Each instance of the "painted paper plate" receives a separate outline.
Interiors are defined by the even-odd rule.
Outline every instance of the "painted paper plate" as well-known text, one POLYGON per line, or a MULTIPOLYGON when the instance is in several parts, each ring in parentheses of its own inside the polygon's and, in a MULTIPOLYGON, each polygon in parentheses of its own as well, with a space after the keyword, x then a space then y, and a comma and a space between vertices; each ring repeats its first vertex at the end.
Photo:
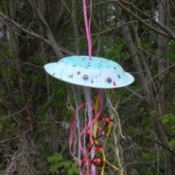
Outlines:
POLYGON ((130 84, 134 81, 134 77, 128 73, 124 71, 122 67, 117 63, 113 61, 104 58, 98 57, 92 57, 90 61, 89 56, 69 56, 71 57, 66 57, 62 59, 57 62, 45 64, 44 68, 48 74, 49 74, 55 78, 72 84, 89 87, 98 88, 103 88, 105 89, 122 87, 126 86, 130 84))

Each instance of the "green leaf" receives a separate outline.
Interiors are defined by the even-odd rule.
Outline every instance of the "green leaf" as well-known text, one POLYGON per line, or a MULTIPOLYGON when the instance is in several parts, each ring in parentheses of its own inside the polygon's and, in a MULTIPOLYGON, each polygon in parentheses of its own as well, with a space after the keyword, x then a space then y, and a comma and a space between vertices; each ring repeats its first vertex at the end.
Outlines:
POLYGON ((52 162, 53 161, 53 157, 49 157, 47 158, 48 162, 52 162))
POLYGON ((161 120, 163 124, 166 124, 170 121, 166 118, 162 118, 161 120))
POLYGON ((68 171, 68 175, 72 175, 74 173, 73 169, 69 169, 68 171))
POLYGON ((175 139, 172 139, 172 140, 168 142, 170 146, 174 148, 175 146, 175 139))

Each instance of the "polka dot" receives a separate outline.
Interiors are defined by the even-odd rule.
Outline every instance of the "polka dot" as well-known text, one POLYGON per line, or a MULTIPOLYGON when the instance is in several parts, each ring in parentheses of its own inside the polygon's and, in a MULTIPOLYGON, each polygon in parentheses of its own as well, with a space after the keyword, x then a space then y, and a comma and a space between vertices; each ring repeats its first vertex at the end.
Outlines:
POLYGON ((111 81, 113 80, 109 77, 105 80, 109 83, 113 82, 111 81))
POLYGON ((78 70, 77 75, 80 75, 82 73, 79 71, 78 70))
POLYGON ((116 69, 118 68, 114 67, 112 68, 116 69))
POLYGON ((72 74, 67 77, 72 78, 73 78, 73 74, 72 74))
POLYGON ((116 86, 116 82, 113 82, 113 86, 116 86))
POLYGON ((94 83, 93 79, 92 81, 91 79, 91 83, 94 83))
POLYGON ((121 77, 119 74, 118 76, 119 80, 121 77))
POLYGON ((85 74, 84 76, 83 74, 83 79, 86 80, 90 79, 89 78, 89 76, 85 74))

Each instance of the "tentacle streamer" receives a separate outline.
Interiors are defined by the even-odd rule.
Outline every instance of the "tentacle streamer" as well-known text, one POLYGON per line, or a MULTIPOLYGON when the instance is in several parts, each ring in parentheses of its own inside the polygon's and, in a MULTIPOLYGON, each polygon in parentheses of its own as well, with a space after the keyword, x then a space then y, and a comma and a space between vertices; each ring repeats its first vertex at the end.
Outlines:
POLYGON ((103 114, 103 101, 102 94, 101 90, 97 90, 97 96, 93 107, 93 103, 90 96, 91 95, 90 90, 91 89, 87 89, 85 97, 86 101, 87 102, 82 104, 77 107, 76 112, 80 112, 81 110, 85 110, 85 112, 89 113, 90 117, 88 117, 88 121, 86 121, 86 123, 85 127, 80 129, 80 133, 78 137, 78 151, 81 155, 81 160, 77 159, 79 158, 74 155, 72 148, 74 144, 73 142, 75 127, 76 120, 78 119, 79 115, 76 116, 75 113, 72 115, 70 125, 70 131, 69 146, 70 152, 73 158, 79 163, 80 167, 80 175, 95 175, 99 172, 97 171, 100 170, 100 175, 104 175, 105 169, 105 164, 109 165, 110 166, 117 171, 119 171, 119 168, 109 163, 105 155, 105 147, 107 140, 108 140, 112 125, 113 119, 109 116, 105 114, 103 114), (105 142, 103 144, 99 142, 103 136, 105 138, 105 142), (84 146, 84 138, 86 138, 85 144, 84 146))

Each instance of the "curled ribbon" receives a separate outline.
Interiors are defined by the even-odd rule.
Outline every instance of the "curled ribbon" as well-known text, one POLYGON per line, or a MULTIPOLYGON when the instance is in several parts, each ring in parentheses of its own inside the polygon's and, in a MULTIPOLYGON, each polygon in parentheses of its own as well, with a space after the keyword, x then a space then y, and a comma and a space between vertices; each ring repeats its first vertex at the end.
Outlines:
MULTIPOLYGON (((117 171, 119 171, 119 169, 115 166, 109 163, 106 158, 105 153, 105 144, 109 136, 111 130, 112 122, 113 121, 110 116, 102 114, 102 96, 100 90, 98 92, 96 101, 94 106, 91 107, 91 111, 93 115, 93 118, 89 121, 86 122, 86 125, 84 129, 81 129, 80 134, 78 137, 78 150, 81 154, 81 159, 76 158, 72 151, 73 143, 74 130, 76 121, 76 115, 74 114, 72 115, 70 123, 70 128, 69 147, 70 153, 74 159, 78 161, 79 162, 80 172, 81 175, 94 175, 92 172, 92 166, 94 166, 98 168, 96 169, 101 169, 101 171, 100 175, 104 175, 105 166, 105 162, 106 163, 110 166, 117 171), (101 138, 104 137, 105 141, 104 145, 100 144, 100 138, 101 138), (86 138, 85 142, 86 142, 84 147, 82 142, 83 138, 86 138), (92 149, 95 153, 94 157, 91 157, 91 153, 92 149), (93 131, 90 129, 93 125, 93 131)), ((86 103, 84 103, 79 106, 78 106, 76 111, 79 111, 85 109, 86 105, 86 103)))

